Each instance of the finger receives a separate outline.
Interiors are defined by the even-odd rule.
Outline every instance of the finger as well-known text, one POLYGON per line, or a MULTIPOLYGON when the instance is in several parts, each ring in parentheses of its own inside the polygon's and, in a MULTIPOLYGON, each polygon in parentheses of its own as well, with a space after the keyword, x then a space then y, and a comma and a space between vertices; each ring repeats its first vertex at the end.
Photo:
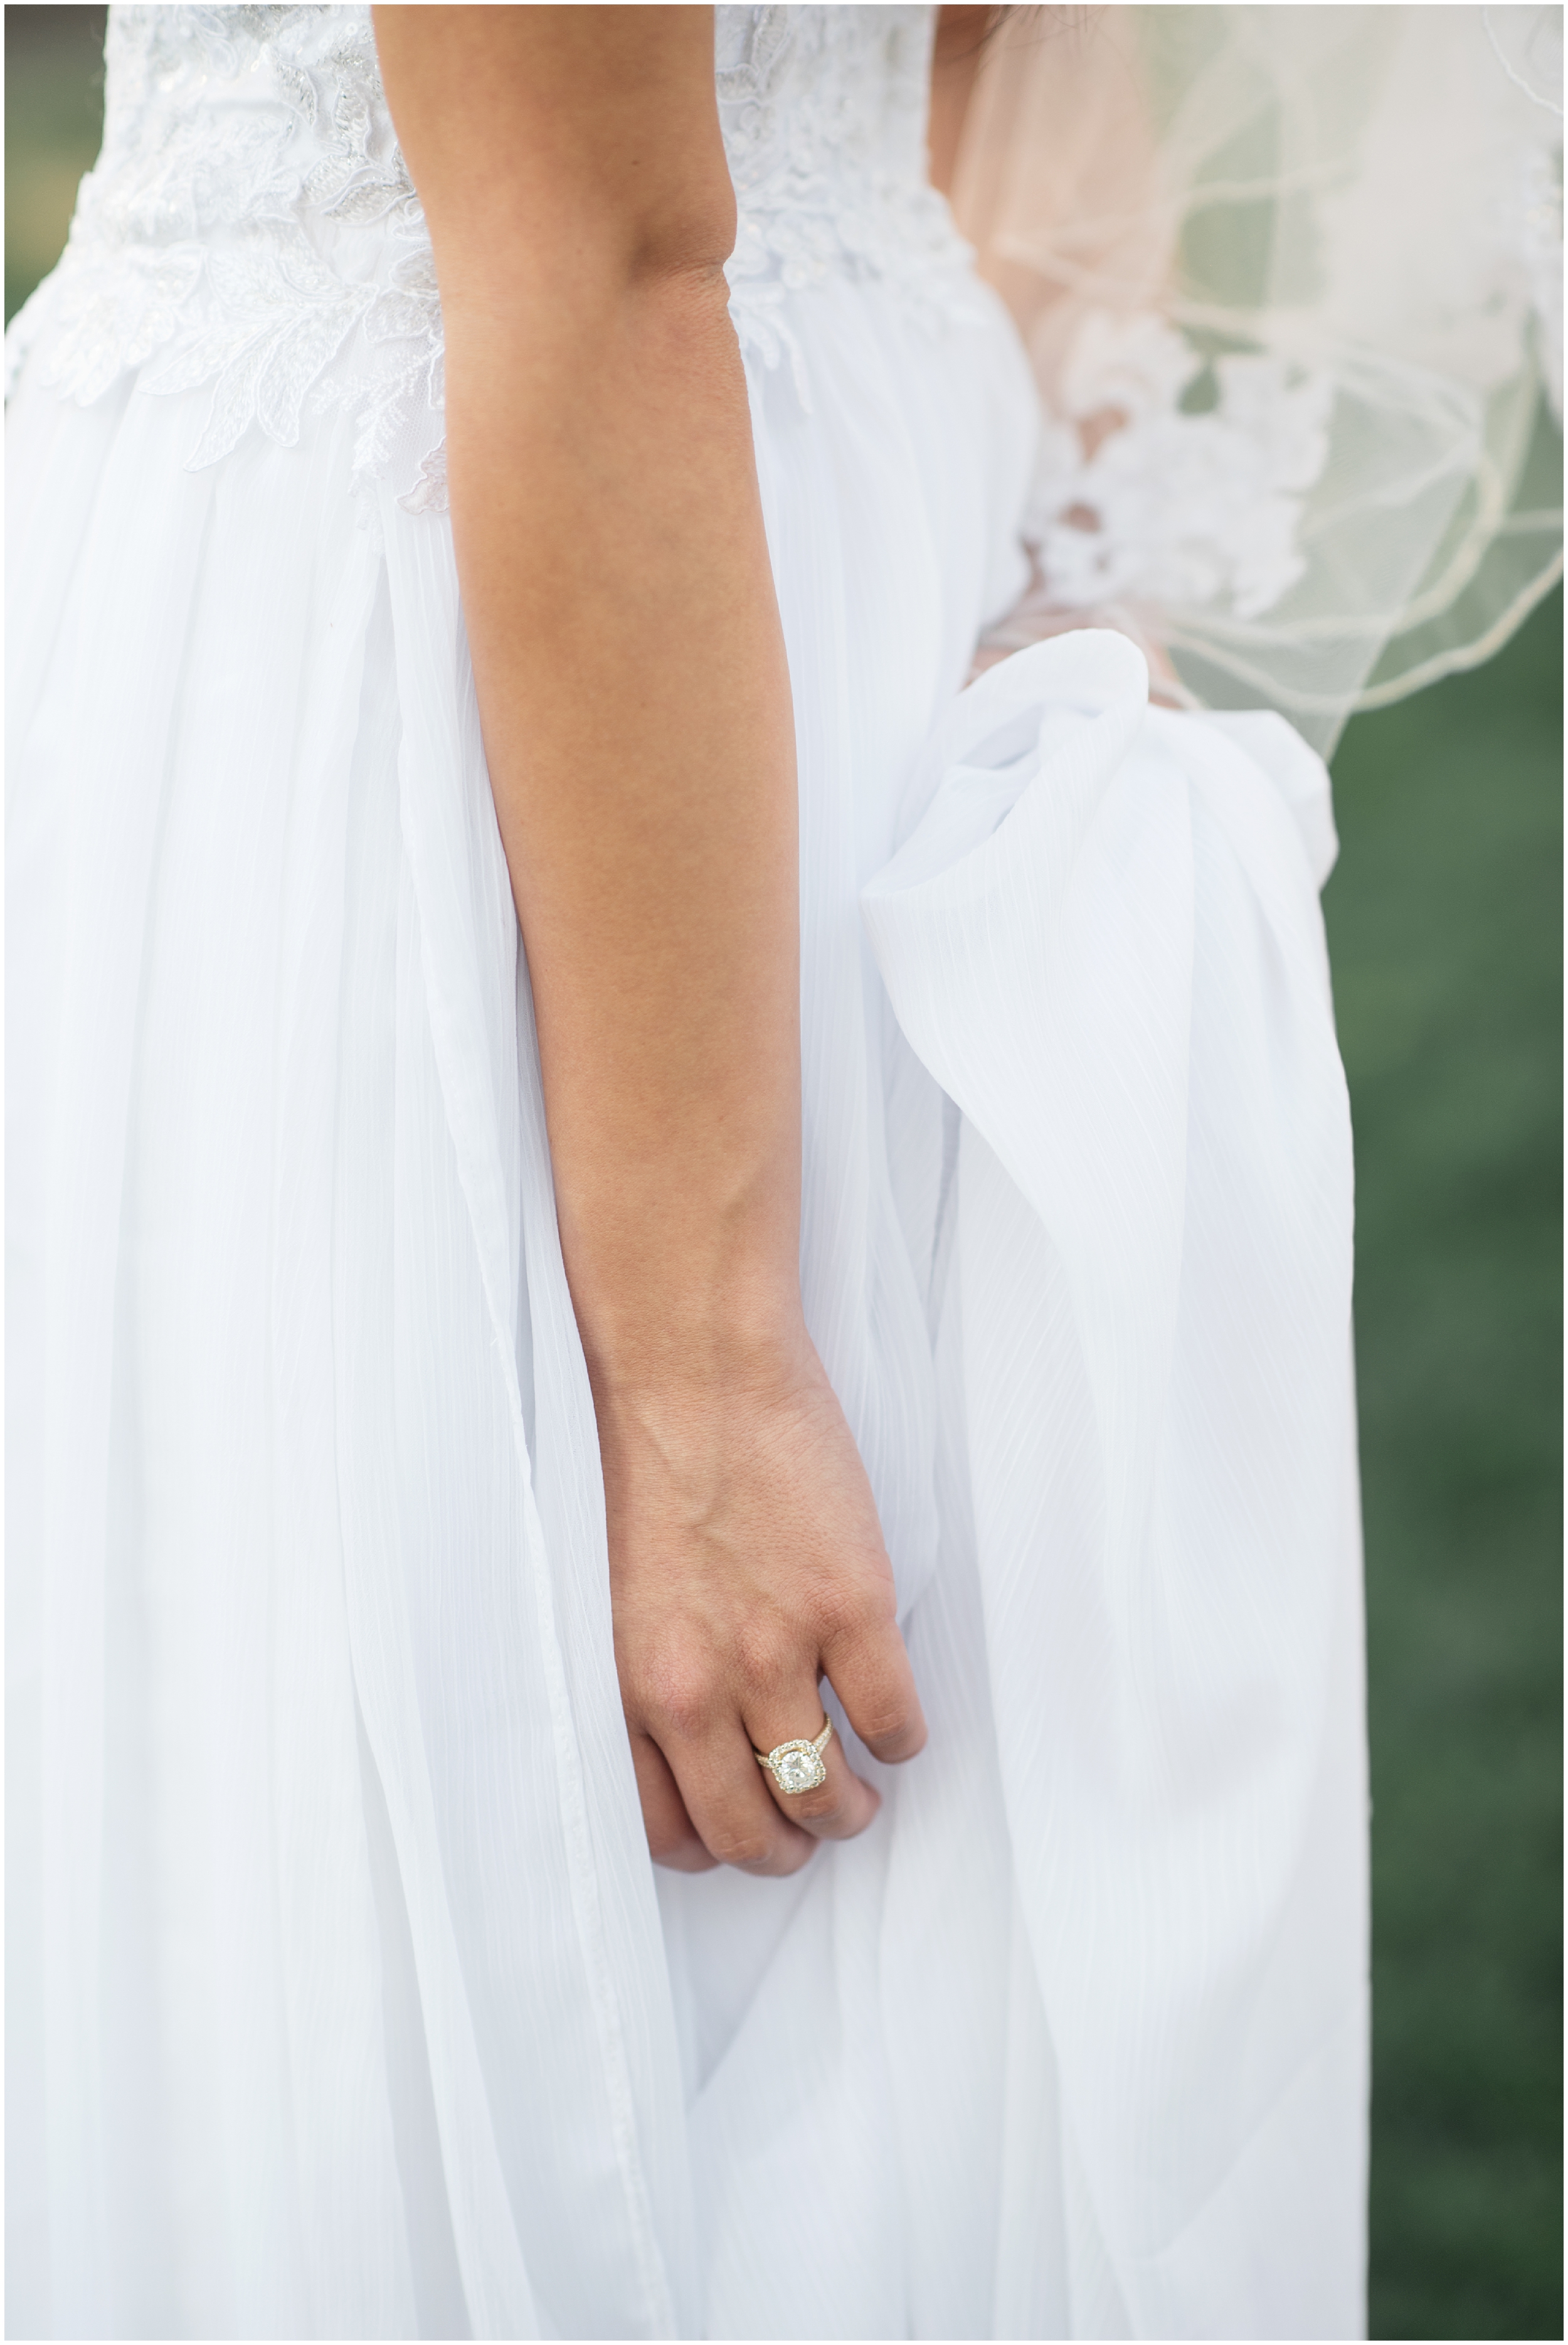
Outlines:
POLYGON ((652 1722, 687 1813, 707 1852, 715 1861, 749 1873, 775 1876, 792 1873, 808 1860, 816 1843, 810 1835, 784 1818, 769 1795, 738 1717, 733 1713, 701 1735, 673 1732, 652 1722))
POLYGON ((697 1872, 713 1869, 717 1862, 705 1848, 688 1814, 671 1770, 657 1745, 645 1734, 633 1732, 631 1737, 631 1748, 648 1843, 653 1862, 674 1871, 697 1872))
MULTIPOLYGON (((825 1779, 811 1789, 791 1792, 779 1784, 770 1768, 759 1767, 757 1773, 789 1822, 819 1839, 841 1840, 855 1837, 872 1822, 881 1804, 880 1794, 852 1772, 841 1743, 835 1734, 818 1755, 825 1779)), ((766 1753, 791 1739, 814 1740, 823 1716, 820 1699, 814 1685, 790 1703, 773 1703, 745 1722, 757 1751, 766 1753), (820 1722, 814 1731, 803 1727, 814 1707, 820 1722)))
POLYGON ((847 1625, 824 1644, 823 1667, 856 1735, 875 1758, 895 1763, 915 1756, 926 1744, 926 1729, 905 1643, 891 1611, 871 1619, 862 1619, 847 1625))

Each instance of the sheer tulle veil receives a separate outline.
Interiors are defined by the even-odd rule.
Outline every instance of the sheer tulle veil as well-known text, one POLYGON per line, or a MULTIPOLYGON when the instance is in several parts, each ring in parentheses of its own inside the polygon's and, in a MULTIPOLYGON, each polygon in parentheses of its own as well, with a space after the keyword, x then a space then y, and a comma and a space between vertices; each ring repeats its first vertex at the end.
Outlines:
POLYGON ((923 6, 721 8, 713 83, 739 220, 729 280, 794 714, 800 846, 801 1301, 875 1495, 931 1741, 867 1831, 785 1883, 651 1868, 616 1670, 598 1426, 561 1249, 530 980, 494 808, 444 491, 444 339, 433 251, 382 88, 369 8, 166 5, 110 10, 105 142, 60 264, 12 327, 7 616, 8 1319, 7 1662, 8 2330, 18 2337, 1356 2338, 1364 2334, 1367 1799, 1351 1332, 1352 1140, 1318 898, 1335 849, 1331 809, 1320 747, 1351 707, 1482 654, 1552 571, 1553 11, 1341 6, 1017 10, 983 45, 956 209, 1027 337, 1048 406, 926 174, 932 18, 923 6), (1200 714, 1148 708, 1145 663, 1098 618, 1161 644, 1200 714), (976 638, 1028 645, 965 689, 976 638))
POLYGON ((1164 648, 1195 701, 1280 707, 1322 750, 1348 716, 1490 655, 1561 571, 1562 9, 1553 7, 1235 5, 1009 9, 986 46, 957 164, 954 209, 1024 330, 1048 413, 1027 526, 1036 583, 992 640, 1002 650, 1095 614, 1164 648))

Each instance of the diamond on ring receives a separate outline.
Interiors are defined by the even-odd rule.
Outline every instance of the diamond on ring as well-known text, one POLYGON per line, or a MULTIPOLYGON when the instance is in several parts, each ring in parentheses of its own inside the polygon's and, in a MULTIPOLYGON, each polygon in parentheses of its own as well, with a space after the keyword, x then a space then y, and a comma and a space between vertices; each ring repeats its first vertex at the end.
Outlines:
POLYGON ((815 1789, 826 1781, 827 1771, 822 1754, 833 1732, 831 1721, 824 1720, 824 1728, 814 1740, 792 1740, 780 1744, 767 1753, 755 1752, 759 1762, 769 1770, 780 1790, 786 1794, 799 1794, 815 1789))

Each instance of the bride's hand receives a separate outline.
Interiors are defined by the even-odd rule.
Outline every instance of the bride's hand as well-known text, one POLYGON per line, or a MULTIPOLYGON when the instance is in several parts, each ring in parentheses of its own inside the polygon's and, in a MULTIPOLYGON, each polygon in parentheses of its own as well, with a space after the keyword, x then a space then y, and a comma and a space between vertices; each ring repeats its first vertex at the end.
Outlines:
POLYGON ((923 1747, 926 1731, 895 1614, 893 1579, 865 1472, 827 1378, 804 1333, 784 1356, 722 1387, 597 1389, 607 1502, 616 1658, 650 1848, 656 1862, 690 1871, 725 1862, 749 1872, 778 1875, 798 1870, 820 1838, 848 1838, 865 1828, 881 1804, 876 1792, 853 1773, 836 1736, 824 1752, 827 1780, 816 1790, 786 1795, 754 1757, 785 1741, 815 1737, 824 1722, 819 1680, 825 1675, 861 1741, 880 1761, 905 1760, 923 1747))
POLYGON ((802 1118, 799 808, 791 681, 758 482, 747 375, 728 304, 736 202, 715 99, 712 12, 699 8, 403 6, 375 12, 384 85, 430 234, 442 310, 452 536, 488 769, 527 957, 562 1254, 594 1390, 607 1488, 617 1652, 652 1849, 664 1862, 791 1871, 821 1836, 861 1830, 877 1804, 833 1741, 820 1792, 776 1795, 753 1752, 819 1731, 822 1674, 877 1758, 909 1756, 924 1738, 874 1506, 858 1455, 798 1317, 802 1118))

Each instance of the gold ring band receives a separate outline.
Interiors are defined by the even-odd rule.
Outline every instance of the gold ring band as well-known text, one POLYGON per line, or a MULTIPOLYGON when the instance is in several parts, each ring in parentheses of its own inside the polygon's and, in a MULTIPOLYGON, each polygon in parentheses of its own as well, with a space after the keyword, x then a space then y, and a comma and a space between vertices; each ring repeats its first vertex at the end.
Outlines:
POLYGON ((826 1779, 826 1769, 822 1755, 834 1732, 832 1722, 824 1714, 824 1725, 815 1739, 786 1741, 766 1753, 754 1751, 759 1764, 770 1771, 780 1791, 787 1795, 796 1795, 819 1787, 826 1779))

